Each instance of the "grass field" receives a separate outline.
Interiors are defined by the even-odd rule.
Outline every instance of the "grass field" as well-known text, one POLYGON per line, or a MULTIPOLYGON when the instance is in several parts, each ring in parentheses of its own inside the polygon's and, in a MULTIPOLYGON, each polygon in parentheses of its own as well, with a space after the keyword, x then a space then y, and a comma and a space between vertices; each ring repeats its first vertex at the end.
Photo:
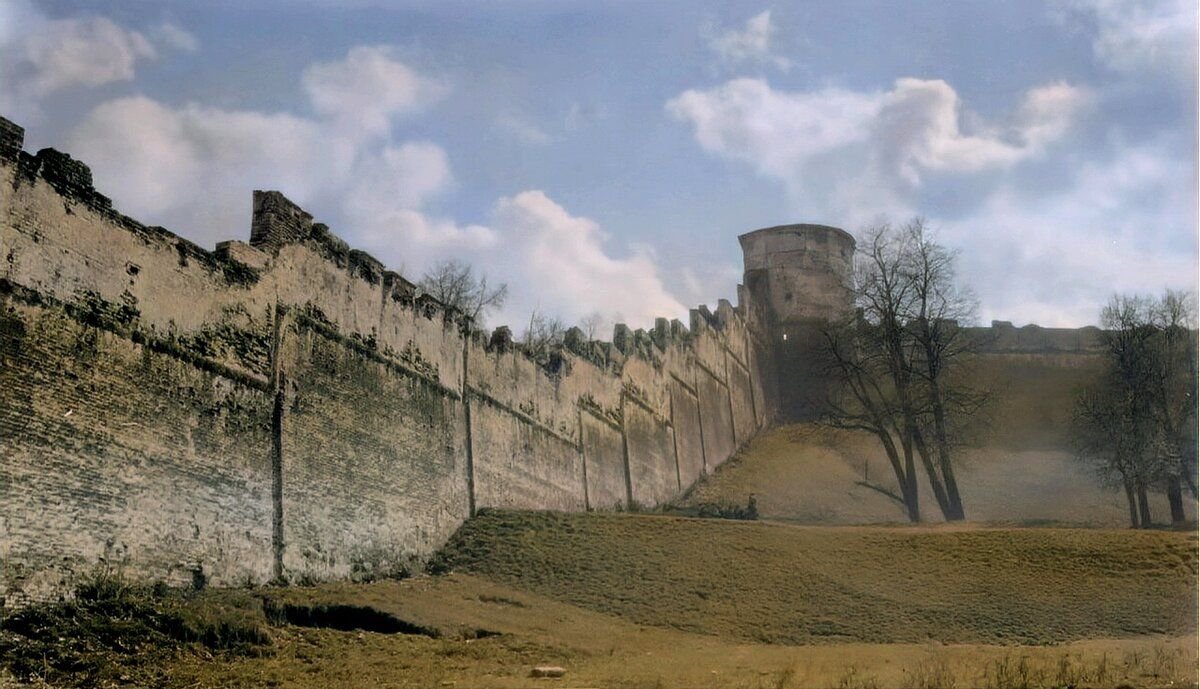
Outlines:
POLYGON ((968 529, 960 527, 810 527, 641 515, 489 513, 467 523, 440 561, 454 572, 399 581, 182 593, 106 585, 99 595, 0 621, 0 661, 20 671, 28 686, 209 688, 224 687, 478 687, 482 688, 557 687, 791 689, 939 689, 1146 688, 1196 686, 1196 536, 1185 533, 1048 529, 968 529), (530 670, 544 664, 566 668, 563 679, 533 679, 530 670))
POLYGON ((284 686, 305 688, 376 687, 466 687, 495 688, 550 687, 643 689, 871 689, 877 687, 904 689, 1036 689, 1040 687, 1171 687, 1195 685, 1196 637, 1085 641, 1052 646, 1023 646, 853 643, 798 646, 741 643, 725 638, 637 624, 469 575, 455 575, 362 585, 339 585, 287 592, 296 604, 331 605, 353 603, 443 632, 438 638, 290 626, 274 629, 274 652, 216 663, 197 655, 184 656, 172 665, 164 687, 284 686), (531 668, 548 664, 564 667, 568 673, 560 680, 530 679, 531 668))
POLYGON ((1196 534, 1187 533, 1057 529, 992 529, 843 527, 827 528, 636 515, 526 513, 488 513, 467 523, 445 550, 445 566, 635 622, 753 642, 799 644, 830 642, 905 643, 1058 643, 1082 639, 1196 632, 1196 534))

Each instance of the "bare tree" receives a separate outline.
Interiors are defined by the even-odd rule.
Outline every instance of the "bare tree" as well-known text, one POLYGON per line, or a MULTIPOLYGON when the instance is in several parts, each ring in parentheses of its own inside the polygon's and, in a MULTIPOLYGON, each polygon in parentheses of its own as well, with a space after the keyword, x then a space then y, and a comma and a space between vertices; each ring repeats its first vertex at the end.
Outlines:
POLYGON ((901 315, 915 344, 911 361, 916 375, 922 379, 924 416, 914 439, 937 496, 937 481, 932 479, 939 474, 945 497, 943 512, 948 520, 965 520, 965 513, 954 470, 953 454, 954 438, 961 426, 956 421, 974 416, 989 398, 987 391, 970 388, 962 383, 951 384, 946 372, 976 350, 978 340, 968 337, 960 325, 974 321, 977 303, 972 292, 957 281, 955 266, 957 254, 934 242, 923 220, 917 217, 905 226, 908 276, 914 293, 908 304, 910 311, 901 315), (924 438, 927 428, 932 437, 937 456, 936 466, 929 456, 930 450, 924 438))
POLYGON ((1121 397, 1119 386, 1113 378, 1084 391, 1077 399, 1072 422, 1072 436, 1077 456, 1094 464, 1100 478, 1108 485, 1123 488, 1127 499, 1131 527, 1150 527, 1151 517, 1144 487, 1147 478, 1144 474, 1143 454, 1149 442, 1150 433, 1144 418, 1132 413, 1130 407, 1120 403, 1121 397))
POLYGON ((1073 431, 1077 456, 1094 464, 1102 477, 1122 484, 1129 502, 1132 526, 1146 528, 1153 522, 1148 496, 1149 489, 1159 486, 1167 491, 1172 523, 1185 520, 1182 491, 1185 483, 1195 497, 1196 350, 1190 294, 1169 291, 1160 299, 1131 295, 1115 295, 1101 311, 1108 365, 1101 381, 1084 392, 1077 401, 1073 431))
POLYGON ((910 521, 918 523, 921 519, 914 455, 903 424, 899 398, 893 385, 885 353, 879 348, 877 326, 860 318, 850 317, 831 325, 823 332, 831 371, 841 384, 827 402, 827 413, 824 422, 835 427, 869 432, 879 440, 885 451, 899 487, 899 495, 872 483, 867 486, 886 494, 902 505, 910 521))
POLYGON ((482 318, 491 312, 502 307, 507 297, 507 285, 490 286, 486 274, 476 274, 471 265, 457 259, 442 260, 432 266, 419 281, 418 286, 444 304, 451 306, 463 312, 478 324, 482 325, 482 318))
POLYGON ((919 460, 943 516, 949 521, 966 518, 953 467, 954 438, 966 424, 962 421, 978 412, 986 395, 950 383, 948 374, 972 348, 958 323, 973 318, 974 298, 955 282, 954 254, 934 242, 920 218, 898 229, 885 224, 869 230, 860 246, 853 288, 857 313, 826 329, 826 347, 832 372, 841 383, 829 403, 825 421, 831 425, 869 431, 879 439, 888 457, 900 488, 899 499, 912 522, 920 519, 916 464, 919 460))
POLYGON ((1158 354, 1153 376, 1153 396, 1162 433, 1162 439, 1168 462, 1176 466, 1177 470, 1168 473, 1167 490, 1173 524, 1184 521, 1182 487, 1186 484, 1193 498, 1197 498, 1197 440, 1196 436, 1197 344, 1195 335, 1196 311, 1194 295, 1184 292, 1167 290, 1154 307, 1151 318, 1158 333, 1158 354))
POLYGON ((587 341, 592 341, 597 340, 607 322, 603 315, 598 311, 594 311, 581 319, 578 326, 583 334, 587 341))
POLYGON ((532 358, 541 361, 548 359, 551 352, 556 346, 562 344, 567 328, 560 318, 549 316, 535 309, 531 314, 529 324, 522 338, 522 344, 526 353, 532 358))

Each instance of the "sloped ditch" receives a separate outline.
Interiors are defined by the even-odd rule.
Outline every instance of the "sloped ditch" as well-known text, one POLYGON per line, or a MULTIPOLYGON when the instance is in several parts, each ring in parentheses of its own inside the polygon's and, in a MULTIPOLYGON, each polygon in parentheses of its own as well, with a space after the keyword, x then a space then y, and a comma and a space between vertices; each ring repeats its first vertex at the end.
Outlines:
POLYGON ((498 636, 500 632, 484 629, 445 629, 423 626, 369 606, 329 603, 300 603, 279 601, 269 597, 263 597, 263 612, 268 622, 274 626, 289 625, 312 628, 321 628, 342 631, 365 631, 384 634, 397 634, 418 635, 441 639, 477 639, 498 636))

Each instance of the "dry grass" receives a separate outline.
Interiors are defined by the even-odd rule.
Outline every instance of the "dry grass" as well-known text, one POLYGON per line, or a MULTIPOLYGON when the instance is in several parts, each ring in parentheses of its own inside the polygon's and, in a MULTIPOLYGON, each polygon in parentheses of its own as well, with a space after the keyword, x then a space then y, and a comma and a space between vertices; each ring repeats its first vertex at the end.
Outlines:
MULTIPOLYGON (((762 517, 808 524, 874 524, 907 521, 900 504, 860 483, 865 479, 895 491, 895 480, 879 442, 867 434, 825 428, 814 424, 797 424, 773 429, 755 438, 747 448, 691 492, 683 506, 710 502, 745 503, 749 494, 755 494, 762 517)), ((960 450, 957 475, 969 519, 975 522, 1120 528, 1129 524, 1124 495, 1102 486, 1090 469, 1065 451, 1048 449, 1012 449, 992 445, 960 450)), ((942 520, 926 481, 921 482, 922 515, 927 522, 942 520)), ((1153 495, 1153 506, 1159 519, 1167 518, 1165 496, 1153 495)), ((1190 518, 1195 519, 1195 503, 1184 506, 1190 518)))
POLYGON ((865 642, 874 643, 1059 643, 1076 639, 1195 633, 1196 624, 1196 534, 1097 530, 835 527, 809 527, 640 515, 489 513, 468 522, 445 550, 443 565, 597 611, 611 613, 634 622, 763 643, 865 642))
MULTIPOLYGON (((439 637, 283 625, 272 628, 269 652, 254 654, 214 654, 202 647, 185 644, 159 656, 155 665, 129 663, 116 675, 75 686, 191 688, 292 687, 299 689, 469 687, 504 689, 551 686, 558 687, 792 689, 962 689, 1026 689, 1075 686, 1104 689, 1195 685, 1196 637, 1082 641, 1055 646, 1022 646, 852 643, 803 646, 750 644, 719 637, 639 625, 468 575, 456 574, 408 580, 253 592, 253 596, 299 606, 372 610, 371 618, 388 617, 437 632, 439 637), (531 680, 530 669, 547 663, 567 668, 564 680, 531 680)), ((221 606, 221 596, 244 597, 245 591, 213 591, 197 604, 221 606)), ((9 685, 0 672, 0 687, 9 685)))
POLYGON ((88 687, 121 685, 139 676, 153 683, 162 666, 181 653, 225 658, 266 653, 270 643, 269 627, 260 601, 245 590, 210 591, 199 593, 166 588, 133 585, 110 573, 101 573, 80 583, 70 600, 7 611, 0 619, 0 666, 14 675, 41 684, 88 687))

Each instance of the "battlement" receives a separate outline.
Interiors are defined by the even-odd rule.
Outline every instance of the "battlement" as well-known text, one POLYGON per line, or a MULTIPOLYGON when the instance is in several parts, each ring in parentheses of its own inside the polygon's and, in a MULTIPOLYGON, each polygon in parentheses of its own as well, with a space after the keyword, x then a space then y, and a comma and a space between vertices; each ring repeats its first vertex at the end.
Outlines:
POLYGON ((0 116, 0 159, 16 161, 23 150, 24 138, 24 128, 0 116))

